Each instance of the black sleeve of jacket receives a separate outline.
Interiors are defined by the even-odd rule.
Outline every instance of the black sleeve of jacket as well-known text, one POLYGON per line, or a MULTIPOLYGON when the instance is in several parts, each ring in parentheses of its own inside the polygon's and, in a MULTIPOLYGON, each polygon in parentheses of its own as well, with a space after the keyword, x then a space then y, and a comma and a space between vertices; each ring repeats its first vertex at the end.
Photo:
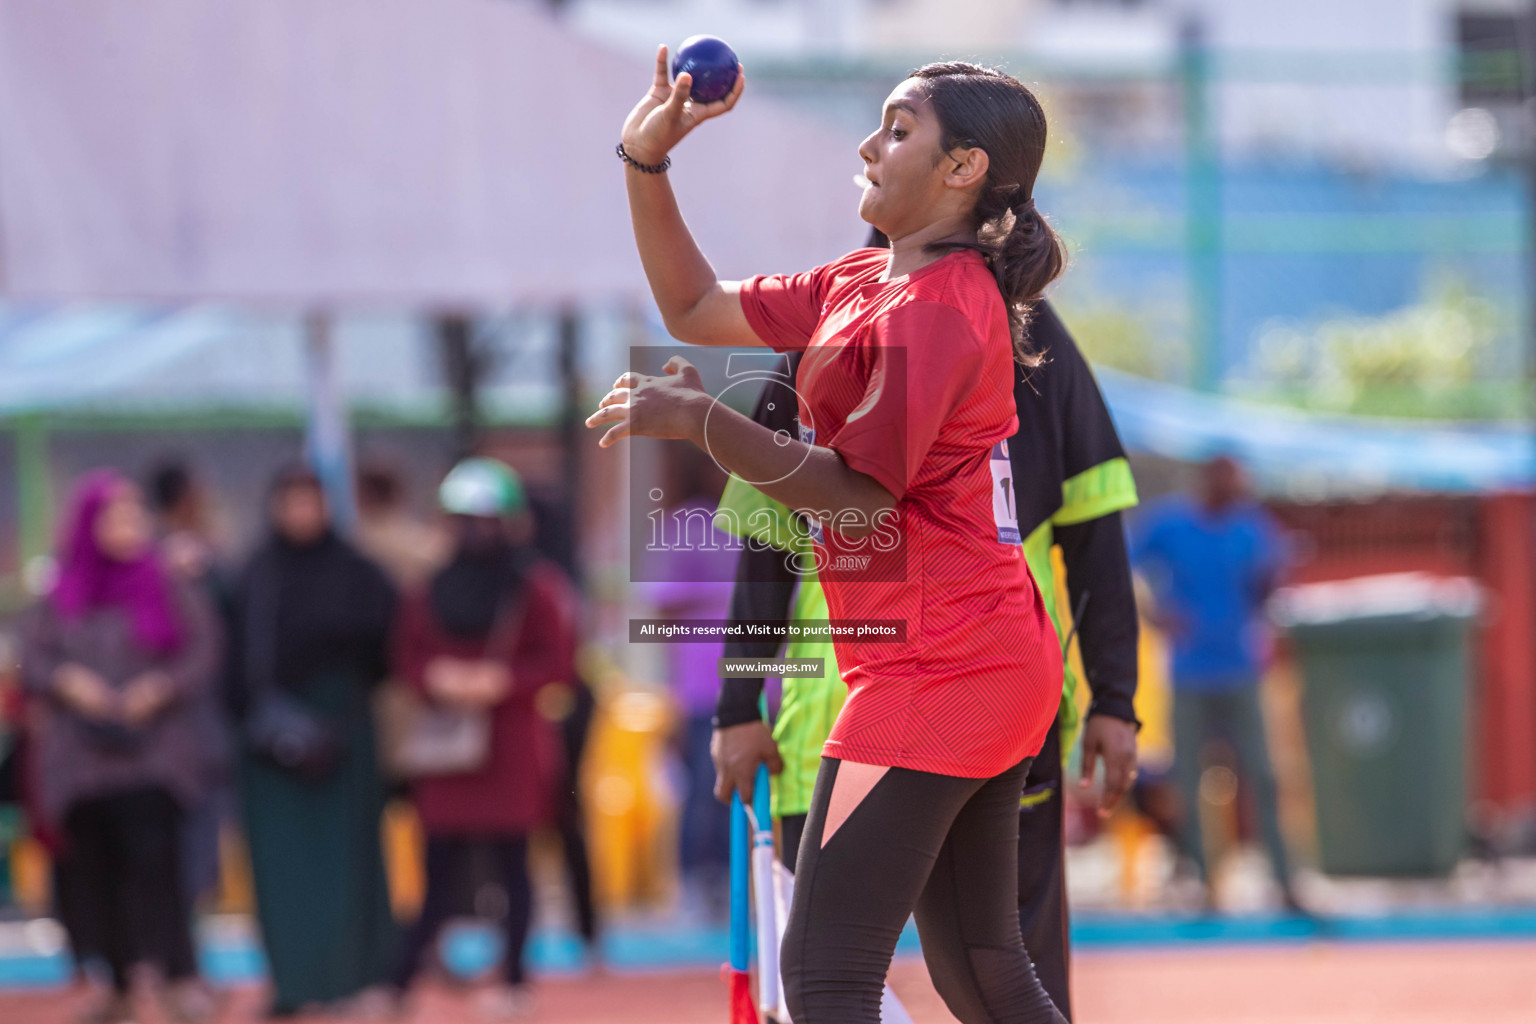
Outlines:
MULTIPOLYGON (((739 555, 729 617, 732 624, 755 620, 786 621, 797 581, 784 552, 768 547, 758 550, 748 543, 739 555)), ((798 354, 785 360, 780 371, 783 380, 769 382, 760 395, 753 416, 755 421, 795 436, 796 397, 788 382, 794 379, 799 363, 798 354)), ((761 720, 760 701, 764 678, 722 679, 715 719, 716 727, 726 727, 761 720)), ((783 642, 777 639, 729 638, 724 645, 724 657, 767 658, 778 654, 783 642)))
MULTIPOLYGON (((786 553, 770 547, 758 550, 747 544, 739 557, 737 577, 731 597, 730 620, 734 623, 757 620, 783 621, 787 619, 797 580, 788 567, 786 553)), ((762 719, 759 703, 765 680, 759 677, 723 679, 717 704, 716 727, 728 727, 762 719)), ((724 644, 724 656, 732 658, 767 658, 777 656, 783 642, 776 638, 762 639, 732 636, 724 644)))
POLYGON ((1055 538, 1062 548, 1071 607, 1083 611, 1076 625, 1080 649, 1091 695, 1088 715, 1102 714, 1140 725, 1135 715, 1134 699, 1138 676, 1138 621, 1126 542, 1119 511, 1086 522, 1056 527, 1055 538))

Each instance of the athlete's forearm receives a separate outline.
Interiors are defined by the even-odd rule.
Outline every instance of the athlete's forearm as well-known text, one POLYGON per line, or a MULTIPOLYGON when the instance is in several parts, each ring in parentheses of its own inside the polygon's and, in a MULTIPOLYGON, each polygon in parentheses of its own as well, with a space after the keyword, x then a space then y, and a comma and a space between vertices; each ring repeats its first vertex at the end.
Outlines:
POLYGON ((682 215, 667 174, 648 174, 626 166, 626 180, 633 230, 642 265, 655 300, 668 330, 677 336, 686 323, 687 316, 718 283, 716 273, 697 244, 682 215))
POLYGON ((1138 674, 1138 622, 1121 514, 1113 513, 1087 522, 1059 527, 1054 532, 1063 552, 1070 601, 1074 610, 1082 607, 1082 617, 1076 624, 1083 664, 1092 696, 1088 714, 1102 714, 1136 723, 1134 703, 1138 674))
POLYGON ((895 508, 895 497, 871 476, 851 469, 834 450, 790 440, 721 403, 711 402, 696 411, 691 439, 713 457, 720 465, 755 485, 758 490, 793 509, 820 520, 824 526, 854 540, 869 535, 879 525, 877 515, 895 508))

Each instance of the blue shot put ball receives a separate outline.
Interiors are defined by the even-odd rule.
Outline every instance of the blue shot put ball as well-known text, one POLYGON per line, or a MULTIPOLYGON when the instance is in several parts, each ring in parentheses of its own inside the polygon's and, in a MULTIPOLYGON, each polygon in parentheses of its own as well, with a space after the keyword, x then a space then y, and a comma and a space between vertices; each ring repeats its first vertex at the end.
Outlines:
POLYGON ((684 41, 675 54, 672 65, 673 79, 685 72, 692 76, 690 100, 700 103, 711 103, 724 99, 730 92, 738 77, 738 58, 728 44, 719 38, 707 35, 696 35, 684 41))

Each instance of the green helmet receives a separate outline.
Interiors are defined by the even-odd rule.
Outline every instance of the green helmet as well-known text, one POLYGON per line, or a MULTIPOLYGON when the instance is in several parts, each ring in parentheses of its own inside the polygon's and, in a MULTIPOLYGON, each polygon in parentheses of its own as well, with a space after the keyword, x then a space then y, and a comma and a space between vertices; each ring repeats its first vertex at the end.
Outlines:
POLYGON ((442 510, 451 514, 481 517, 501 517, 513 515, 526 509, 527 501, 522 481, 513 469, 499 460, 487 457, 470 457, 459 462, 446 476, 439 488, 439 499, 442 510))

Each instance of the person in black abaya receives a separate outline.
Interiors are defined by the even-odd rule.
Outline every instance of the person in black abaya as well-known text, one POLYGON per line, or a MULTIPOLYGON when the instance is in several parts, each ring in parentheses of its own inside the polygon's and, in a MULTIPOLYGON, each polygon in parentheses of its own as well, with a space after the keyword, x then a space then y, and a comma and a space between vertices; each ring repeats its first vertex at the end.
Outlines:
POLYGON ((271 534, 253 556, 236 588, 231 670, 232 694, 242 725, 241 787, 258 913, 273 989, 270 1016, 280 1017, 344 1001, 386 981, 396 940, 379 832, 386 791, 376 757, 370 694, 387 673, 389 636, 397 598, 385 574, 333 531, 320 481, 306 468, 281 472, 272 487, 268 510, 271 534))

